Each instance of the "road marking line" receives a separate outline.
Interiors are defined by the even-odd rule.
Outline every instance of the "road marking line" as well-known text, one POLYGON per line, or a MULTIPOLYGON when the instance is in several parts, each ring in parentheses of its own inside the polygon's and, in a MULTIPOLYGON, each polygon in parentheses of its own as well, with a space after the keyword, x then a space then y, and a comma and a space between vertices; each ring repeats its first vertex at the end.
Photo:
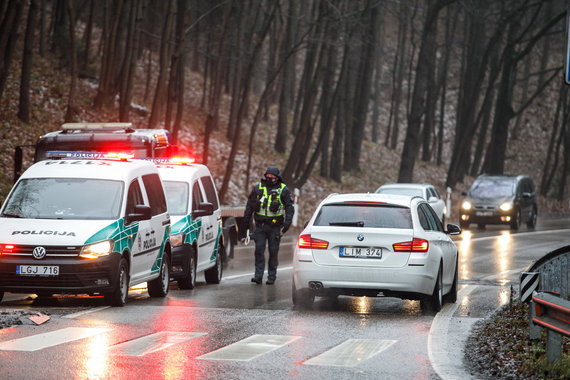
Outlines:
POLYGON ((450 321, 457 309, 466 297, 478 287, 477 285, 467 285, 458 292, 458 298, 456 303, 445 304, 441 311, 436 314, 432 323, 428 337, 428 356, 434 370, 443 380, 450 379, 464 379, 473 378, 463 368, 461 360, 454 359, 450 358, 451 349, 449 350, 447 341, 450 321))
POLYGON ((204 332, 183 332, 161 331, 156 333, 151 334, 112 346, 108 348, 107 352, 114 355, 129 356, 143 356, 147 354, 162 350, 171 346, 177 344, 208 334, 204 332))
POLYGON ((265 335, 256 334, 242 340, 209 353, 198 357, 198 359, 217 360, 249 361, 257 357, 270 352, 288 344, 300 338, 299 336, 265 335))
POLYGON ((69 327, 46 333, 33 335, 28 337, 11 340, 0 343, 0 350, 11 351, 35 351, 61 344, 78 340, 106 332, 112 330, 105 328, 91 328, 69 327))
POLYGON ((71 319, 90 313, 97 312, 111 307, 109 306, 100 306, 102 307, 98 307, 90 309, 75 313, 66 315, 65 315, 61 318, 71 319))
POLYGON ((366 339, 349 339, 341 344, 323 353, 304 362, 303 364, 308 365, 335 366, 353 367, 385 350, 398 341, 394 340, 366 339))
POLYGON ((521 267, 523 268, 519 268, 508 270, 503 271, 497 274, 495 274, 483 277, 482 280, 485 281, 489 281, 497 279, 502 277, 505 275, 515 273, 520 273, 527 267, 521 267))
MULTIPOLYGON (((250 272, 248 273, 240 274, 224 277, 223 276, 223 280, 231 280, 244 277, 248 277, 248 276, 252 277, 254 275, 250 272)), ((278 267, 277 271, 279 272, 284 271, 292 270, 293 268, 293 266, 288 266, 284 267, 278 267)), ((267 271, 266 270, 264 274, 265 276, 267 275, 267 271)))
MULTIPOLYGON (((520 233, 514 233, 510 235, 513 236, 523 236, 530 235, 545 234, 558 233, 563 232, 570 231, 570 229, 561 229, 559 230, 535 231, 520 233)), ((480 241, 496 239, 501 237, 501 235, 493 235, 495 236, 478 237, 467 239, 467 241, 480 241)), ((464 240, 460 239, 456 242, 460 242, 464 240)))

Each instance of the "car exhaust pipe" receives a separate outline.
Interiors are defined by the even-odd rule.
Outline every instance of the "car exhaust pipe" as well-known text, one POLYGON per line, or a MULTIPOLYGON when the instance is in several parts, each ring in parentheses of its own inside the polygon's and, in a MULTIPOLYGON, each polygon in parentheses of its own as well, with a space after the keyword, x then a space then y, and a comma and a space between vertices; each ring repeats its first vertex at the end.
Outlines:
POLYGON ((314 290, 319 290, 323 288, 323 284, 320 282, 314 281, 310 281, 309 283, 309 287, 314 290))

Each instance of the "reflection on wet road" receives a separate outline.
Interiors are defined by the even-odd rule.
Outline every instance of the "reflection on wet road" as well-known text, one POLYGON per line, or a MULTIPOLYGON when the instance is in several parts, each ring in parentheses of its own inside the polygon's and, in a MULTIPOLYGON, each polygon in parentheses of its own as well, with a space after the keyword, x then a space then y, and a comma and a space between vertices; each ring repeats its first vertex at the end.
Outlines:
POLYGON ((521 230, 516 232, 497 226, 481 230, 467 230, 456 238, 459 254, 459 296, 457 304, 447 304, 436 316, 422 313, 419 302, 392 298, 342 297, 318 298, 311 310, 294 310, 291 300, 291 255, 294 238, 284 241, 280 255, 280 267, 276 285, 256 285, 249 281, 253 268, 252 247, 238 247, 235 259, 228 264, 221 285, 208 285, 200 280, 194 290, 179 290, 174 283, 166 299, 150 299, 145 288, 131 289, 127 305, 122 308, 107 307, 102 298, 58 296, 45 299, 7 294, 1 310, 38 310, 51 314, 51 320, 39 326, 29 325, 0 330, 0 363, 3 379, 28 377, 33 378, 236 378, 260 379, 275 378, 362 378, 366 379, 389 378, 468 378, 462 367, 462 347, 473 324, 510 300, 517 288, 520 271, 547 252, 567 243, 569 222, 539 221, 536 231, 521 230))

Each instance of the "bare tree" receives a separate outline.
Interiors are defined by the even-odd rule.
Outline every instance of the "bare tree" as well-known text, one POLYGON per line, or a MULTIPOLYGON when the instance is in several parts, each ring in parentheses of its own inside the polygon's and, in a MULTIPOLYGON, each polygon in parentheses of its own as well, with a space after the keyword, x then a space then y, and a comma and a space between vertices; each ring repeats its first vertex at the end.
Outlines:
POLYGON ((22 63, 19 104, 18 117, 24 122, 29 123, 30 119, 30 79, 33 57, 33 52, 34 38, 39 7, 38 0, 31 0, 29 9, 26 29, 24 41, 24 50, 22 63))

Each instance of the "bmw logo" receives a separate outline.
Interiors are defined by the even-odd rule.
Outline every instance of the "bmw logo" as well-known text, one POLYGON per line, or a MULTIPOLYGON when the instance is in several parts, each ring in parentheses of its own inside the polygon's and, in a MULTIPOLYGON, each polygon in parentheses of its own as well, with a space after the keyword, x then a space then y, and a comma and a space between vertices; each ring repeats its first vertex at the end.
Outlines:
POLYGON ((46 251, 44 247, 38 246, 33 249, 33 257, 38 260, 40 260, 44 258, 46 254, 46 251))
POLYGON ((357 236, 357 240, 359 241, 363 241, 364 240, 364 236, 360 234, 357 236))

